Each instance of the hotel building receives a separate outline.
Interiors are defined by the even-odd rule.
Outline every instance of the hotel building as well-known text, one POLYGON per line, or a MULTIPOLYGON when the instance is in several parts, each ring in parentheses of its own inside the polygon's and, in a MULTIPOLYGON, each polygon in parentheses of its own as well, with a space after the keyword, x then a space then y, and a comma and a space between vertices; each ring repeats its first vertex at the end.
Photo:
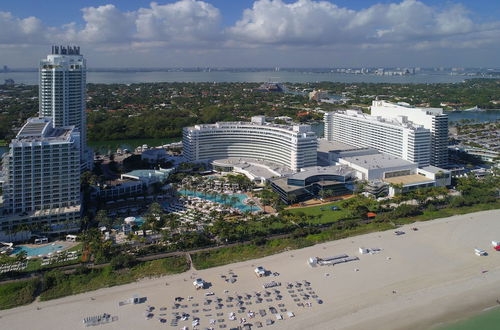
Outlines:
POLYGON ((305 167, 315 166, 317 161, 317 139, 315 134, 308 125, 301 125, 289 126, 266 123, 264 116, 254 116, 250 122, 221 122, 214 124, 206 124, 183 128, 183 149, 186 160, 191 162, 217 160, 229 158, 236 158, 253 159, 280 165, 295 171, 305 167))
POLYGON ((51 118, 30 118, 10 143, 8 152, 3 155, 3 167, 2 171, 4 204, 0 211, 0 237, 4 237, 15 228, 25 232, 30 232, 34 231, 46 233, 77 231, 79 229, 81 201, 80 196, 80 134, 73 126, 59 127, 54 127, 51 118))
POLYGON ((52 53, 40 61, 39 72, 39 117, 52 117, 54 127, 74 126, 80 133, 80 154, 82 170, 91 168, 93 160, 92 154, 86 147, 86 116, 85 112, 86 104, 86 61, 80 53, 80 48, 76 47, 52 46, 52 53))
POLYGON ((426 108, 414 107, 404 103, 400 103, 396 104, 385 101, 376 100, 372 102, 371 111, 371 116, 379 116, 388 119, 396 119, 403 116, 416 125, 421 125, 425 128, 430 130, 431 134, 431 143, 430 164, 439 167, 446 166, 448 162, 448 115, 444 113, 442 108, 426 108))
POLYGON ((399 116, 392 118, 384 118, 380 116, 371 116, 356 110, 341 111, 326 113, 324 117, 325 127, 325 138, 329 141, 336 141, 349 144, 359 148, 373 148, 381 152, 401 158, 417 164, 422 167, 430 165, 431 153, 431 133, 429 129, 409 121, 406 116, 399 116))

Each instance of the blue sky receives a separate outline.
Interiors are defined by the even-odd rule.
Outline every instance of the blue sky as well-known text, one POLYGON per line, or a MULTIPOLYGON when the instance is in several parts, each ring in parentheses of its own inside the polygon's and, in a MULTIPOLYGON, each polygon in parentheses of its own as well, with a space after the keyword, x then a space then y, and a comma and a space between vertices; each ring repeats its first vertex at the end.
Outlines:
POLYGON ((100 1, 96 0, 0 0, 0 64, 25 67, 34 66, 40 57, 46 53, 52 43, 79 44, 89 60, 89 66, 173 66, 400 66, 500 66, 497 55, 500 50, 500 0, 466 0, 448 1, 426 0, 230 0, 171 0, 167 1, 121 0, 100 1))

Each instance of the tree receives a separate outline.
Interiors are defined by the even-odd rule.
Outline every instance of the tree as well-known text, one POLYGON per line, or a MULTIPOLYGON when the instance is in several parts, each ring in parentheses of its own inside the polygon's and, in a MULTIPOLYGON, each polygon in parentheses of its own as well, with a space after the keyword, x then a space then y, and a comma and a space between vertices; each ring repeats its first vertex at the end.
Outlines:
POLYGON ((229 202, 232 208, 233 206, 233 209, 238 202, 239 202, 239 198, 235 196, 231 196, 229 202))
POLYGON ((323 201, 324 197, 325 199, 326 193, 325 189, 321 189, 318 194, 319 194, 320 197, 323 201))
POLYGON ((252 200, 251 200, 247 202, 249 203, 248 204, 250 207, 250 211, 252 214, 253 210, 253 206, 257 205, 256 204, 256 202, 252 200))
POLYGON ((113 269, 130 268, 137 263, 136 259, 133 255, 122 253, 115 256, 111 259, 110 264, 113 269))
POLYGON ((111 227, 113 223, 113 219, 109 217, 108 218, 107 211, 105 210, 99 210, 96 215, 95 217, 95 221, 100 225, 108 226, 111 227))
POLYGON ((228 200, 229 196, 226 194, 221 194, 220 197, 223 205, 226 205, 226 201, 228 200))
POLYGON ((20 252, 16 254, 16 261, 17 261, 21 262, 25 260, 27 256, 27 252, 24 250, 20 251, 20 252))

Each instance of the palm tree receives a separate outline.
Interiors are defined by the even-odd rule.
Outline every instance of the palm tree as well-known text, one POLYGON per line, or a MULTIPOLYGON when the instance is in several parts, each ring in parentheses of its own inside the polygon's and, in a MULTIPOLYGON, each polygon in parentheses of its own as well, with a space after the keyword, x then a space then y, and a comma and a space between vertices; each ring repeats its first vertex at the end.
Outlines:
POLYGON ((235 196, 231 196, 230 201, 231 208, 232 207, 234 208, 237 203, 238 203, 239 199, 239 198, 235 196))
POLYGON ((249 203, 248 204, 250 207, 250 211, 252 214, 253 210, 253 206, 257 205, 256 204, 256 202, 252 200, 251 200, 247 202, 249 203))
POLYGON ((226 205, 226 201, 228 200, 229 196, 226 194, 221 194, 221 200, 223 205, 226 205))

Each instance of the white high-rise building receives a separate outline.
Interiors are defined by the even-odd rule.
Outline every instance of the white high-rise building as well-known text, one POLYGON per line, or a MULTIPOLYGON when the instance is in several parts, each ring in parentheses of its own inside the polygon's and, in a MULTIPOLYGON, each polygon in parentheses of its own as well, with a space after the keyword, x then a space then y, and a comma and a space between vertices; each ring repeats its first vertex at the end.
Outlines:
POLYGON ((251 122, 221 122, 214 124, 197 125, 183 129, 183 149, 184 155, 188 161, 204 161, 234 157, 256 159, 270 162, 276 164, 285 166, 295 171, 305 167, 315 166, 317 162, 317 139, 315 134, 308 125, 299 125, 291 126, 266 123, 263 116, 254 116, 251 122))
POLYGON ((8 152, 4 154, 2 174, 3 180, 3 193, 4 205, 0 213, 0 237, 16 228, 23 231, 38 231, 47 233, 75 231, 79 229, 81 204, 80 191, 80 136, 78 131, 72 126, 53 128, 52 118, 30 118, 10 143, 8 152))
POLYGON ((385 153, 416 163, 420 166, 428 166, 430 163, 431 134, 429 129, 425 128, 421 125, 417 125, 408 121, 406 117, 401 116, 396 118, 387 119, 377 116, 371 116, 363 113, 357 110, 346 110, 326 113, 324 117, 325 127, 325 138, 329 141, 337 141, 358 147, 366 147, 373 148, 385 153))
POLYGON ((403 116, 415 124, 420 125, 430 130, 431 134, 431 153, 430 164, 439 167, 448 165, 448 115, 444 113, 442 108, 428 108, 414 107, 404 103, 395 104, 386 101, 376 100, 372 102, 371 111, 371 116, 379 116, 383 118, 390 118, 394 119, 403 116))
POLYGON ((52 46, 52 53, 40 61, 39 72, 39 117, 51 117, 53 120, 54 127, 74 126, 80 132, 81 158, 82 170, 91 168, 92 162, 92 156, 86 146, 86 61, 80 53, 80 48, 76 47, 52 46))

